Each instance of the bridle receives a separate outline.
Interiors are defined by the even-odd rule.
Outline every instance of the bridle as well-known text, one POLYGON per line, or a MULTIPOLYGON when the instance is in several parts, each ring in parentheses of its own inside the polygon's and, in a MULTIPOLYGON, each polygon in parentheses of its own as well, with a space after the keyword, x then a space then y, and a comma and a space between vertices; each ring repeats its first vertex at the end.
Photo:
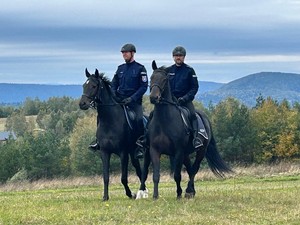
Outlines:
MULTIPOLYGON (((163 93, 165 90, 166 85, 169 79, 169 74, 165 74, 166 78, 165 78, 163 83, 163 87, 161 87, 159 83, 156 82, 150 85, 150 94, 151 92, 153 87, 158 87, 158 88, 160 91, 160 93, 163 93)), ((178 106, 176 105, 178 104, 173 101, 167 100, 169 99, 164 98, 160 95, 159 97, 158 95, 158 103, 161 104, 168 104, 178 106)))
MULTIPOLYGON (((112 98, 113 102, 111 103, 103 103, 101 94, 102 96, 103 91, 100 90, 103 90, 105 88, 104 81, 101 80, 101 77, 96 77, 95 81, 96 80, 97 81, 96 83, 97 89, 94 96, 91 96, 85 93, 82 94, 82 96, 84 96, 88 99, 90 100, 90 108, 92 108, 97 109, 97 105, 102 106, 113 106, 118 105, 120 104, 116 102, 114 98, 112 98), (97 94, 100 93, 100 95, 97 94)), ((87 78, 89 79, 85 82, 87 83, 87 81, 90 81, 90 78, 87 78)), ((94 83, 94 80, 93 81, 94 83)))

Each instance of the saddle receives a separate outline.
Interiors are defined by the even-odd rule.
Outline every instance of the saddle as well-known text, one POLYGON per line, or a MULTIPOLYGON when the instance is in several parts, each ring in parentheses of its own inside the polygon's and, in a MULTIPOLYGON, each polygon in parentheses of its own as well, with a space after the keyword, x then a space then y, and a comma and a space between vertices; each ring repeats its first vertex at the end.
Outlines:
MULTIPOLYGON (((132 129, 133 131, 134 127, 134 124, 136 120, 136 113, 128 107, 127 107, 123 105, 124 112, 126 119, 127 122, 131 130, 132 129)), ((143 116, 143 124, 145 129, 146 127, 146 126, 148 122, 149 119, 144 115, 143 116)))
POLYGON ((136 113, 128 107, 127 108, 124 104, 123 106, 124 112, 126 119, 127 122, 131 130, 132 129, 133 131, 133 126, 134 128, 133 124, 136 118, 136 113))
MULTIPOLYGON (((178 107, 180 111, 181 117, 187 130, 192 130, 192 128, 190 116, 190 110, 189 112, 188 108, 182 106, 178 106, 178 107)), ((196 113, 197 120, 198 126, 198 133, 204 137, 206 139, 208 139, 208 136, 204 125, 203 120, 200 114, 198 113, 196 113)))

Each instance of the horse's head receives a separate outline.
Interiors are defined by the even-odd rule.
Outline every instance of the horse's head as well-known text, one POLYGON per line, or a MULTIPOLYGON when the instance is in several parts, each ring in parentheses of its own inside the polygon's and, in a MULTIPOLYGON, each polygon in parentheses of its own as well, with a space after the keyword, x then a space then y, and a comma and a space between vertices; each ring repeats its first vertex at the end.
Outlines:
POLYGON ((100 84, 100 77, 103 76, 103 73, 99 73, 99 72, 96 68, 95 73, 96 74, 90 74, 88 70, 86 68, 85 72, 87 79, 85 83, 83 85, 83 93, 82 95, 79 103, 80 109, 85 110, 87 110, 96 99, 98 92, 100 84))
POLYGON ((154 60, 152 63, 152 69, 154 70, 150 78, 150 102, 153 104, 157 104, 162 102, 163 96, 163 95, 168 84, 168 77, 166 68, 164 67, 157 68, 156 62, 154 60))

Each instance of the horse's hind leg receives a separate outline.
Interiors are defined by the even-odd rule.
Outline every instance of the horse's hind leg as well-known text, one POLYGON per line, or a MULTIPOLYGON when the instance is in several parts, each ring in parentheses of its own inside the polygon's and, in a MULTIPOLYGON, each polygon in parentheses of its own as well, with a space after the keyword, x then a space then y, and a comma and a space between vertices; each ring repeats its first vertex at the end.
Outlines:
POLYGON ((189 157, 190 156, 185 156, 185 158, 183 164, 185 165, 186 169, 187 172, 189 176, 189 180, 185 193, 185 198, 193 198, 195 196, 196 192, 194 186, 194 180, 195 174, 193 173, 191 161, 189 157))
POLYGON ((182 164, 182 160, 179 160, 177 157, 175 160, 174 175, 174 179, 176 183, 177 189, 177 199, 180 199, 182 196, 182 189, 180 184, 181 182, 181 174, 182 164))
POLYGON ((121 157, 121 165, 122 169, 121 182, 123 185, 124 186, 126 195, 130 198, 135 198, 135 195, 133 196, 131 191, 128 185, 128 160, 129 162, 128 154, 122 154, 121 157))
POLYGON ((144 159, 144 163, 143 167, 142 176, 141 182, 139 190, 137 194, 137 199, 144 198, 148 198, 148 190, 146 188, 146 183, 145 185, 148 176, 149 170, 149 166, 151 161, 150 159, 149 148, 145 153, 144 159))
POLYGON ((141 182, 142 179, 142 171, 141 166, 139 160, 134 157, 134 154, 130 154, 132 164, 135 169, 136 174, 141 182))
POLYGON ((189 170, 187 169, 189 176, 189 181, 187 186, 186 191, 185 197, 188 198, 192 198, 194 197, 196 193, 194 185, 194 180, 196 175, 199 170, 200 166, 200 164, 202 161, 204 157, 204 152, 206 151, 199 151, 196 153, 196 157, 195 160, 193 164, 192 165, 190 159, 188 156, 185 160, 185 163, 189 164, 190 169, 189 170))

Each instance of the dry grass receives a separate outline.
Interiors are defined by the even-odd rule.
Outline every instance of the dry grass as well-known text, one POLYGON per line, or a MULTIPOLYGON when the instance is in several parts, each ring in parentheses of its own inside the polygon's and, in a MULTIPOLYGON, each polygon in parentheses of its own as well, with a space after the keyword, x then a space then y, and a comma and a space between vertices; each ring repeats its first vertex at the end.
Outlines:
POLYGON ((5 131, 6 118, 0 118, 0 131, 5 131))
MULTIPOLYGON (((16 182, 0 185, 0 191, 6 192, 9 191, 39 190, 46 189, 83 187, 86 186, 103 186, 103 181, 101 176, 93 176, 91 177, 72 177, 56 179, 48 180, 40 180, 32 182, 25 181, 23 182, 16 182)), ((234 173, 227 176, 229 178, 240 178, 247 177, 260 178, 264 178, 280 176, 287 176, 300 175, 300 164, 285 163, 283 162, 276 165, 255 165, 247 167, 243 167, 237 166, 233 168, 234 173)), ((206 180, 218 180, 209 169, 202 169, 197 175, 195 180, 203 181, 206 180)), ((161 174, 160 182, 165 183, 174 182, 173 177, 166 173, 161 174)), ((110 184, 119 184, 121 179, 119 175, 111 175, 110 180, 110 184)), ((139 184, 139 179, 133 174, 129 176, 129 184, 139 184)), ((188 181, 188 175, 184 172, 182 175, 182 181, 184 182, 188 181)), ((147 183, 152 183, 152 174, 149 174, 148 178, 147 183)))

